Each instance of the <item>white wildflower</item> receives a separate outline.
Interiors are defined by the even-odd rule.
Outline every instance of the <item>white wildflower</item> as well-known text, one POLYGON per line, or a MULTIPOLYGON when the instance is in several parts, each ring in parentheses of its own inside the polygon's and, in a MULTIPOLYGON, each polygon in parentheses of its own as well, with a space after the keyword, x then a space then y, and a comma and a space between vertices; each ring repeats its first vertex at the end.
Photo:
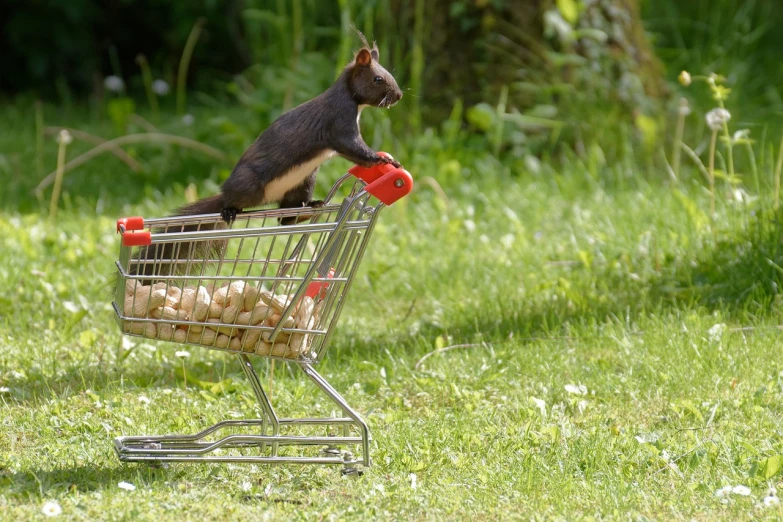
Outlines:
POLYGON ((122 340, 122 349, 127 351, 128 350, 132 349, 135 345, 131 340, 129 337, 123 337, 122 340))
POLYGON ((750 129, 741 129, 734 132, 732 136, 732 142, 735 143, 744 141, 750 139, 750 129))
POLYGON ((5 386, 1 387, 0 388, 0 393, 8 393, 10 392, 10 388, 5 386))
POLYGON ((692 83, 692 79, 691 76, 688 71, 682 70, 678 77, 678 80, 682 85, 687 87, 688 86, 692 83))
POLYGON ((724 124, 731 120, 731 115, 726 109, 716 108, 707 113, 706 117, 705 117, 707 125, 710 129, 714 131, 718 131, 722 129, 724 124))
POLYGON ((415 473, 410 473, 409 476, 411 484, 411 489, 416 489, 417 487, 417 477, 415 473))
POLYGON ((741 485, 737 485, 732 488, 731 492, 734 494, 744 496, 749 496, 751 493, 751 489, 745 486, 741 485))
POLYGON ((136 487, 136 486, 130 483, 122 481, 118 483, 118 487, 124 490, 129 491, 135 491, 136 487))
POLYGON ((544 13, 544 33, 547 38, 550 38, 556 35, 559 40, 563 42, 571 41, 573 37, 573 30, 570 24, 563 17, 557 9, 550 9, 544 13))
POLYGON ((115 75, 111 75, 104 79, 104 87, 108 90, 112 92, 119 93, 125 91, 125 85, 123 79, 115 75))
POLYGON ((476 228, 476 224, 473 220, 467 219, 469 220, 464 220, 463 224, 468 232, 474 232, 476 228))
POLYGON ((724 486, 716 491, 715 495, 720 498, 726 497, 727 496, 732 493, 732 486, 724 486))
POLYGON ((80 310, 79 306, 75 303, 71 301, 65 301, 62 303, 64 308, 68 311, 72 313, 76 313, 80 310))
POLYGON ((54 517, 59 515, 62 513, 62 509, 58 502, 52 501, 47 501, 42 507, 42 512, 45 516, 50 517, 54 517))
POLYGON ((530 397, 530 401, 538 408, 542 416, 546 417, 546 405, 545 401, 534 397, 530 397))
POLYGON ((182 118, 182 123, 186 126, 191 126, 194 124, 195 120, 194 116, 191 114, 185 114, 182 118))
POLYGON ((762 500, 764 506, 767 507, 778 505, 780 502, 779 498, 776 496, 766 496, 768 497, 764 497, 763 502, 762 500))
POLYGON ((165 81, 161 79, 158 79, 152 82, 151 88, 154 93, 159 96, 166 96, 170 92, 170 88, 169 84, 165 81))
POLYGON ((643 433, 636 436, 635 435, 635 439, 641 444, 649 443, 652 444, 656 443, 660 438, 658 433, 654 432, 647 434, 643 433))
POLYGON ((581 395, 586 395, 588 391, 586 385, 580 385, 569 384, 564 386, 565 390, 569 393, 581 395))
POLYGON ((186 358, 190 356, 190 353, 187 351, 182 350, 184 351, 177 351, 175 352, 175 356, 179 358, 186 358))
POLYGON ((252 488, 252 484, 250 482, 246 481, 242 483, 241 488, 243 492, 248 492, 252 488))
POLYGON ((142 395, 138 397, 139 402, 143 403, 143 404, 147 405, 151 403, 150 399, 143 395, 142 395))
POLYGON ((505 247, 503 248, 510 249, 513 245, 515 240, 515 236, 512 234, 505 234, 501 239, 501 244, 505 247))
POLYGON ((71 135, 68 130, 64 129, 62 129, 59 133, 56 141, 61 144, 68 145, 72 142, 73 139, 71 135))
POLYGON ((712 326, 708 331, 708 337, 711 342, 715 343, 720 341, 724 332, 726 328, 726 325, 722 323, 719 323, 712 326))

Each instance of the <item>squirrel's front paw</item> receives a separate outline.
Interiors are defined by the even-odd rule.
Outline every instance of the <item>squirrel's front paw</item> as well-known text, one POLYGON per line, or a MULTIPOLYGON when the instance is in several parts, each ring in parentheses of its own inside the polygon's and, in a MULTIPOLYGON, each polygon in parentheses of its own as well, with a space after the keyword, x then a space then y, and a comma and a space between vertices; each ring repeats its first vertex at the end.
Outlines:
POLYGON ((394 166, 396 168, 400 168, 401 166, 400 162, 397 161, 391 158, 384 156, 378 156, 378 163, 381 164, 390 164, 394 166))
POLYGON ((221 211, 221 217, 227 224, 231 225, 236 218, 239 209, 233 208, 223 208, 221 211))

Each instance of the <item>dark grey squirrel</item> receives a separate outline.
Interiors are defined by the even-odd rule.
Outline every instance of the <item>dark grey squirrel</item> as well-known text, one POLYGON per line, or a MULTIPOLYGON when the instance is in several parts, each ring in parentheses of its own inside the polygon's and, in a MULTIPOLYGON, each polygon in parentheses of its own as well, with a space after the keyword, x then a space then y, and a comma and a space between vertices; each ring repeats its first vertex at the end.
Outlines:
MULTIPOLYGON (((354 163, 367 167, 387 163, 400 167, 397 161, 380 155, 367 145, 360 134, 359 121, 362 110, 368 106, 390 108, 404 96, 394 78, 378 61, 379 53, 377 45, 371 46, 358 30, 363 46, 333 84, 322 94, 284 113, 267 128, 244 153, 221 188, 221 193, 189 204, 177 210, 174 215, 183 216, 219 213, 226 223, 230 224, 243 209, 269 204, 278 203, 280 208, 319 207, 324 202, 312 200, 317 171, 322 163, 334 155, 339 155, 354 163)), ((171 244, 143 247, 138 259, 173 259, 194 254, 190 244, 180 242, 173 253, 171 244)), ((147 263, 131 266, 131 273, 157 274, 164 275, 170 271, 167 263, 147 263)), ((175 231, 205 230, 203 225, 178 227, 175 231)), ((297 222, 298 218, 282 218, 281 225, 297 222)), ((212 243, 209 250, 216 250, 220 246, 212 243)))
POLYGON ((266 204, 279 203, 280 208, 287 208, 322 205, 322 201, 312 201, 316 175, 321 163, 337 154, 354 163, 367 167, 383 163, 392 163, 396 167, 401 166, 396 161, 379 155, 364 142, 360 133, 359 120, 362 109, 369 106, 390 108, 400 100, 403 94, 392 75, 378 63, 379 53, 376 44, 371 49, 362 36, 364 45, 331 87, 315 98, 298 106, 283 114, 261 133, 239 160, 228 179, 223 183, 220 194, 197 201, 178 210, 176 215, 194 215, 220 212, 226 223, 232 222, 240 210, 266 204))

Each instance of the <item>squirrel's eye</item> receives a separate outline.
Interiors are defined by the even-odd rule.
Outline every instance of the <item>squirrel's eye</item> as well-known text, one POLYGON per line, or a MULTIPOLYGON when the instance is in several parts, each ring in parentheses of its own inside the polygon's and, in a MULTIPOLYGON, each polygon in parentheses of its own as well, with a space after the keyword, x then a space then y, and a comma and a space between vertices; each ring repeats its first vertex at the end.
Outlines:
POLYGON ((376 84, 380 84, 383 83, 383 78, 379 76, 376 76, 374 79, 374 83, 376 84))

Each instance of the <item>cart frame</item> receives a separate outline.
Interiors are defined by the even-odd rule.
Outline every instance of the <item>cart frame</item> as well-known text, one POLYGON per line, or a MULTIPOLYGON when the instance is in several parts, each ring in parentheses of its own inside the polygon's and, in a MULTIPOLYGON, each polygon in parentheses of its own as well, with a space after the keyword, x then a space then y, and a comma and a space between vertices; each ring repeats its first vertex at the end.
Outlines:
MULTIPOLYGON (((219 214, 151 219, 136 217, 119 219, 116 227, 122 238, 117 268, 116 296, 113 305, 116 320, 124 334, 204 347, 234 353, 253 391, 260 414, 259 418, 226 420, 189 435, 120 436, 114 440, 114 448, 120 461, 149 462, 226 462, 340 464, 344 474, 359 473, 371 464, 369 427, 362 418, 313 366, 324 356, 354 278, 381 210, 411 192, 413 183, 410 173, 387 164, 368 168, 356 166, 334 183, 322 206, 241 212, 230 226, 224 227, 219 214), (238 302, 260 291, 259 297, 276 297, 275 291, 282 289, 284 299, 268 303, 268 314, 278 313, 277 323, 241 324, 226 315, 227 309, 216 319, 155 315, 152 306, 141 315, 129 311, 129 306, 144 309, 147 303, 136 303, 136 293, 129 297, 126 288, 153 282, 169 291, 181 292, 190 285, 210 285, 210 290, 239 282, 243 290, 238 302), (300 369, 324 396, 342 412, 342 416, 289 418, 279 416, 252 363, 250 356, 283 360, 300 369), (333 202, 340 188, 351 185, 350 193, 339 203, 333 202), (307 299, 315 312, 298 322, 307 299), (250 332, 258 339, 257 344, 243 343, 250 332), (278 224, 286 217, 295 224, 278 224), (258 254, 268 247, 266 257, 258 254)), ((257 297, 255 307, 264 306, 257 297)))

